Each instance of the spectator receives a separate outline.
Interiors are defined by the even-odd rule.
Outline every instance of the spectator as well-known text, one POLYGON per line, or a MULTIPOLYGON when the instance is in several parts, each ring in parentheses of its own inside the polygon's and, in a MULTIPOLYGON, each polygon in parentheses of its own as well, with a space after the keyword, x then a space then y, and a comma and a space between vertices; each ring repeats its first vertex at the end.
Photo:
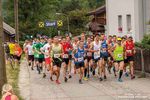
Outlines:
POLYGON ((19 100, 17 96, 13 93, 13 89, 11 85, 7 84, 5 84, 2 89, 2 99, 0 100, 19 100))

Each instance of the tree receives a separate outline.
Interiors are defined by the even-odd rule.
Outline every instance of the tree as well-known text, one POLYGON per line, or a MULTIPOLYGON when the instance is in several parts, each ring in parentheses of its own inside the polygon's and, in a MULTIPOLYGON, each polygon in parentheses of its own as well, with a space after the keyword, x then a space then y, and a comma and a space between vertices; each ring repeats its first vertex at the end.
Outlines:
POLYGON ((3 23, 2 16, 2 8, 1 10, 2 6, 2 1, 0 0, 0 51, 1 55, 0 60, 0 93, 2 88, 2 87, 6 82, 6 68, 5 61, 4 48, 4 39, 3 26, 2 21, 3 23))
MULTIPOLYGON (((20 33, 24 33, 24 35, 35 35, 38 33, 46 34, 50 36, 53 36, 57 34, 57 29, 58 29, 63 33, 65 33, 67 29, 67 21, 65 16, 61 15, 56 15, 56 13, 63 13, 69 16, 70 22, 71 22, 70 24, 71 32, 75 34, 79 33, 85 30, 86 29, 82 26, 87 24, 89 20, 88 17, 85 17, 84 14, 104 4, 104 0, 19 0, 19 29, 20 33), (56 28, 58 27, 49 27, 39 28, 38 26, 38 22, 42 21, 45 22, 46 20, 50 21, 59 20, 63 20, 64 25, 63 26, 63 27, 56 28), (74 14, 79 14, 80 16, 77 15, 77 16, 74 14), (77 18, 79 19, 74 19, 77 18)), ((14 13, 13 8, 14 10, 13 1, 14 0, 3 0, 3 9, 4 21, 10 25, 14 27, 14 13)))

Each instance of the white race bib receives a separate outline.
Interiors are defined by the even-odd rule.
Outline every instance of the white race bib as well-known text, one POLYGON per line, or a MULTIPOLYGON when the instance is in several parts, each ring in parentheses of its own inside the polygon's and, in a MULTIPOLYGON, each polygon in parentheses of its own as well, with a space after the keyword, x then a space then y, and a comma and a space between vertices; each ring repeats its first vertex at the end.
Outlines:
POLYGON ((126 52, 131 54, 132 52, 132 50, 126 50, 126 52))
POLYGON ((95 52, 94 55, 94 59, 96 59, 100 57, 100 52, 95 52))
POLYGON ((122 58, 124 56, 122 54, 118 54, 118 58, 122 58))
POLYGON ((63 57, 64 58, 69 58, 68 54, 64 54, 63 57))
POLYGON ((59 58, 60 56, 60 54, 54 54, 54 58, 59 58))
POLYGON ((91 52, 87 52, 87 56, 92 56, 92 53, 91 52))
POLYGON ((79 63, 80 62, 84 60, 82 56, 81 58, 78 58, 79 63))

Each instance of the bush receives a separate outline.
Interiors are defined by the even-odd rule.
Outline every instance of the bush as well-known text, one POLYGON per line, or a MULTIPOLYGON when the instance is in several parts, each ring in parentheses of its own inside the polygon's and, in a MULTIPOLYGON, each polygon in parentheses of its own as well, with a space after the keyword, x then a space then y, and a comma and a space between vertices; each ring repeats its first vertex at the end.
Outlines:
POLYGON ((134 44, 138 47, 145 49, 150 49, 150 34, 147 35, 146 34, 141 42, 137 42, 134 44))

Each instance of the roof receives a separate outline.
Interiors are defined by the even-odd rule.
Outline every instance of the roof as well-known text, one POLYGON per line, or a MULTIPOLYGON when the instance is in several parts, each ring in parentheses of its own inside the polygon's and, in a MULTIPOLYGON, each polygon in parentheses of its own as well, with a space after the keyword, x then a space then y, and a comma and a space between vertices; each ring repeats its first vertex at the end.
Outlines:
POLYGON ((87 16, 93 15, 97 15, 102 13, 105 12, 106 12, 106 6, 104 5, 100 7, 95 10, 91 11, 87 13, 87 16))
POLYGON ((4 22, 3 23, 3 27, 4 31, 5 31, 12 35, 15 34, 15 29, 13 28, 9 25, 4 22))

